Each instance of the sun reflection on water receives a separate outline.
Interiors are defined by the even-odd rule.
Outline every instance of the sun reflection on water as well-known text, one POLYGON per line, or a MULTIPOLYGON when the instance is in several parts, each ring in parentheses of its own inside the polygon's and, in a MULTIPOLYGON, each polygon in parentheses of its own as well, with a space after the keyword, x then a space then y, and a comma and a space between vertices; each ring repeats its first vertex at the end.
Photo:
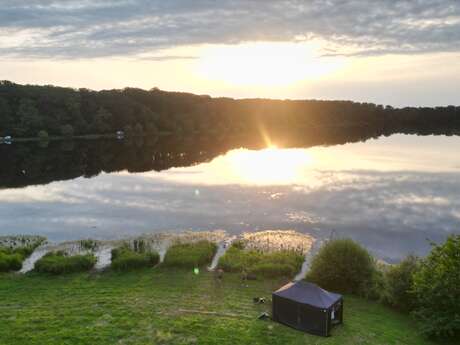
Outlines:
MULTIPOLYGON (((332 179, 343 185, 349 177, 350 172, 367 171, 379 172, 412 171, 437 172, 460 171, 460 163, 454 143, 449 142, 449 138, 440 139, 443 150, 441 156, 439 150, 432 147, 433 138, 428 142, 421 141, 405 143, 408 139, 402 136, 375 140, 370 140, 365 143, 355 143, 328 147, 322 146, 307 148, 285 148, 279 147, 266 136, 266 148, 261 150, 235 149, 215 158, 210 162, 202 163, 194 166, 174 168, 161 172, 152 172, 142 173, 144 177, 189 184, 208 185, 292 185, 314 187, 318 187, 332 179), (401 146, 399 142, 406 144, 401 146)), ((363 179, 361 175, 360 179, 362 184, 363 179)))
POLYGON ((302 172, 310 166, 312 162, 312 158, 310 154, 304 150, 289 149, 285 150, 278 149, 273 146, 266 149, 258 151, 242 150, 231 151, 226 157, 226 162, 228 169, 224 174, 235 178, 244 184, 260 184, 264 185, 271 184, 290 184, 294 183, 302 176, 302 172))

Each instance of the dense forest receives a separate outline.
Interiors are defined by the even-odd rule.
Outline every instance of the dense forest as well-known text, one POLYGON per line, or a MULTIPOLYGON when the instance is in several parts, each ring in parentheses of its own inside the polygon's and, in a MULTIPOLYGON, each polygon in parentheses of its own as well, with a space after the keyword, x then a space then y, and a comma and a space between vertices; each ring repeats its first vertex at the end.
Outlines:
POLYGON ((295 128, 340 127, 363 126, 381 131, 398 131, 451 129, 460 128, 460 107, 453 106, 430 108, 405 108, 397 109, 387 106, 346 101, 293 100, 245 99, 237 100, 229 98, 214 98, 186 93, 160 91, 157 87, 148 91, 134 88, 98 91, 47 86, 21 85, 3 80, 0 84, 0 136, 27 137, 48 136, 63 136, 68 137, 91 134, 111 134, 121 130, 128 136, 140 136, 146 133, 204 133, 208 132, 221 133, 250 133, 295 128))

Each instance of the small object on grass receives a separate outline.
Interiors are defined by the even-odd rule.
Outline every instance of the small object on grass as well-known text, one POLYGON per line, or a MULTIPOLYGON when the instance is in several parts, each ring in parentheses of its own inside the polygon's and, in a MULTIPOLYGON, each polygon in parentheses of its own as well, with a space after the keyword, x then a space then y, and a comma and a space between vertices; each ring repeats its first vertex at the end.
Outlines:
POLYGON ((264 312, 262 313, 258 316, 259 321, 260 320, 265 320, 270 319, 270 315, 266 312, 264 312))
POLYGON ((263 297, 254 297, 253 300, 254 303, 257 304, 264 304, 266 301, 267 300, 263 297))
POLYGON ((194 270, 193 271, 195 275, 197 275, 201 272, 199 272, 199 268, 194 268, 194 270))

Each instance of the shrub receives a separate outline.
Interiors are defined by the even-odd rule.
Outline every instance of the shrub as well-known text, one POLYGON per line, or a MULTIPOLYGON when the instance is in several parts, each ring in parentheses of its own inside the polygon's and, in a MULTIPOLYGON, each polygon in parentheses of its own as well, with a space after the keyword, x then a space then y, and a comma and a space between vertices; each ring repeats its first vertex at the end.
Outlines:
POLYGON ((23 258, 20 254, 16 253, 9 253, 2 251, 0 251, 0 272, 19 271, 22 267, 23 258))
POLYGON ((326 289, 338 292, 355 294, 367 296, 371 290, 376 272, 374 260, 364 248, 350 239, 338 239, 326 243, 319 251, 312 261, 310 270, 306 278, 326 289))
POLYGON ((48 253, 40 259, 35 263, 35 271, 42 273, 61 274, 87 271, 94 267, 97 261, 95 256, 91 254, 83 255, 67 256, 64 252, 61 251, 57 252, 52 252, 48 253))
POLYGON ((117 248, 112 250, 112 258, 111 267, 116 270, 127 270, 145 267, 150 267, 154 266, 159 263, 160 259, 158 252, 145 252, 139 253, 126 247, 122 248, 117 248))
POLYGON ((421 323, 422 327, 422 332, 430 336, 456 336, 460 335, 460 314, 459 310, 460 304, 460 235, 453 235, 448 238, 444 244, 440 245, 433 245, 431 252, 426 258, 421 261, 419 270, 416 271, 413 278, 413 292, 416 298, 416 305, 414 314, 421 323))
POLYGON ((12 249, 10 248, 0 248, 0 272, 18 271, 22 268, 22 264, 25 259, 33 253, 34 247, 30 246, 26 246, 24 247, 20 247, 12 249))
POLYGON ((246 251, 242 249, 238 244, 236 245, 234 244, 228 249, 224 255, 220 258, 219 263, 219 267, 228 272, 241 272, 246 271, 251 267, 257 264, 262 262, 262 253, 255 251, 251 250, 246 251))
POLYGON ((295 275, 296 271, 294 267, 290 265, 286 264, 276 263, 272 263, 266 262, 268 263, 260 263, 256 264, 249 268, 248 275, 257 276, 262 276, 268 278, 273 278, 283 276, 287 277, 291 277, 295 275))
POLYGON ((227 251, 219 260, 219 267, 225 271, 232 272, 247 273, 254 276, 260 276, 270 278, 283 276, 288 277, 292 277, 295 273, 299 271, 304 260, 304 256, 292 251, 283 251, 268 253, 264 253, 253 250, 245 250, 240 242, 235 242, 227 251))
POLYGON ((165 256, 164 263, 165 266, 174 267, 180 267, 187 268, 200 267, 209 264, 212 260, 217 250, 216 244, 208 241, 200 241, 195 243, 175 244, 169 248, 165 256))
POLYGON ((412 289, 413 281, 413 277, 419 266, 419 260, 416 256, 410 255, 398 264, 390 266, 385 270, 384 275, 385 284, 382 296, 382 302, 402 311, 411 311, 414 307, 414 297, 410 290, 412 289))

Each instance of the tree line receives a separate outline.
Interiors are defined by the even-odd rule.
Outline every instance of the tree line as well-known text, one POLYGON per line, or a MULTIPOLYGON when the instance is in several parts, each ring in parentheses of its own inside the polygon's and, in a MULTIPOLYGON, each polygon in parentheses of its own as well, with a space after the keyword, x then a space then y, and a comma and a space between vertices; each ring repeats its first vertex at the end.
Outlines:
POLYGON ((166 132, 170 133, 235 132, 274 131, 293 128, 312 128, 326 126, 340 127, 363 126, 383 131, 409 130, 428 130, 460 128, 460 107, 456 106, 429 108, 396 108, 368 103, 344 101, 297 100, 245 99, 219 98, 180 92, 168 92, 157 89, 145 90, 132 88, 98 91, 50 86, 21 85, 6 81, 0 81, 0 136, 35 137, 43 135, 60 136, 68 136, 94 134, 110 134, 122 130, 128 135, 142 135, 146 133, 166 132))
MULTIPOLYGON (((223 135, 216 133, 198 133, 190 136, 143 136, 128 138, 122 141, 106 138, 98 140, 74 140, 54 141, 20 142, 9 145, 0 145, 0 160, 5 163, 0 170, 0 188, 16 188, 31 185, 45 184, 56 181, 73 179, 82 176, 89 178, 104 172, 109 173, 126 170, 130 172, 162 171, 175 167, 185 167, 207 162, 230 150, 243 147, 255 150, 265 148, 266 143, 263 137, 258 135, 223 135)), ((369 136, 367 129, 363 127, 353 127, 347 133, 335 128, 320 128, 305 135, 305 131, 289 131, 289 136, 281 133, 277 136, 270 136, 275 143, 281 143, 283 147, 310 147, 320 145, 335 145, 367 140, 372 137, 377 137, 379 132, 369 136)))

